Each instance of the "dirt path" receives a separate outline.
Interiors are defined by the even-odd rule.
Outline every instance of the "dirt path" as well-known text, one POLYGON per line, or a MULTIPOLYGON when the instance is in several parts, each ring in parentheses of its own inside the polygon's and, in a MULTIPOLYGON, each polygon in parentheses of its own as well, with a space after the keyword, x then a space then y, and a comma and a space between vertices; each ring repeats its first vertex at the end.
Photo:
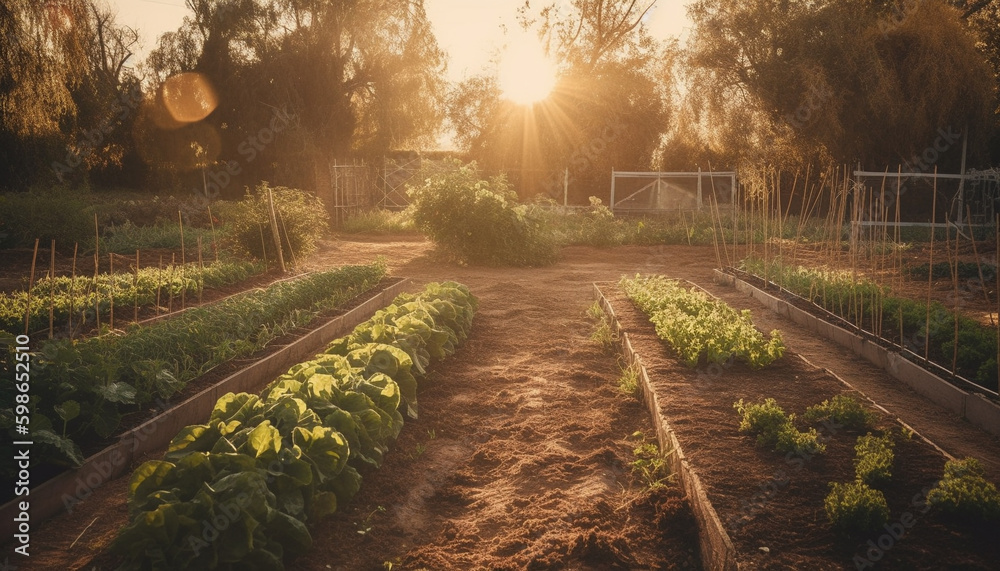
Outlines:
MULTIPOLYGON (((468 285, 481 301, 471 339, 454 357, 439 366, 420 394, 422 419, 407 425, 384 468, 367 476, 362 491, 345 513, 318 525, 314 550, 295 562, 300 569, 376 569, 387 561, 406 569, 643 568, 697 568, 697 539, 692 516, 675 492, 649 492, 629 473, 636 430, 652 435, 651 424, 637 400, 620 395, 614 385, 619 373, 614 356, 603 353, 588 339, 592 326, 584 312, 591 303, 592 272, 580 270, 576 261, 541 270, 481 269, 438 263, 430 252, 408 245, 412 258, 392 271, 421 281, 455 279, 468 285)), ((329 253, 338 260, 353 257, 355 244, 340 244, 329 253)))

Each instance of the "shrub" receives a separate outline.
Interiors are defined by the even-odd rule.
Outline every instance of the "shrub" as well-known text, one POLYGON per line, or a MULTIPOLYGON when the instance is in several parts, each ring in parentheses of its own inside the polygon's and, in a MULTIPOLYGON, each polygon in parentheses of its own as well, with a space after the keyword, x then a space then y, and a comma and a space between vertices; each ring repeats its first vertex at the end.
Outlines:
POLYGON ((874 436, 869 433, 865 436, 859 437, 855 447, 856 456, 854 462, 857 479, 872 487, 879 487, 888 483, 891 479, 892 467, 894 460, 894 442, 889 434, 879 437, 874 436))
POLYGON ((864 532, 878 529, 888 521, 889 509, 883 493, 870 487, 862 481, 854 481, 849 483, 830 483, 831 490, 824 502, 825 511, 832 525, 839 530, 847 532, 864 532))
POLYGON ((799 432, 794 425, 794 415, 787 415, 772 397, 760 403, 746 403, 741 399, 732 405, 742 417, 739 428, 740 432, 756 434, 758 445, 771 447, 780 452, 794 452, 798 454, 812 454, 825 452, 825 445, 819 442, 816 430, 811 428, 806 432, 799 432))
POLYGON ((876 415, 866 409, 855 399, 849 395, 837 395, 831 400, 824 400, 822 404, 809 407, 803 416, 805 420, 812 423, 827 420, 851 429, 859 430, 872 428, 876 420, 876 415))
POLYGON ((283 255, 286 263, 292 263, 296 257, 302 258, 315 251, 317 242, 329 229, 328 223, 329 217, 321 200, 312 194, 301 190, 282 187, 269 187, 267 182, 261 182, 252 194, 248 192, 244 200, 236 203, 219 203, 219 214, 229 246, 241 255, 248 255, 258 259, 277 260, 277 254, 270 226, 268 190, 272 193, 278 223, 283 255))
POLYGON ((980 463, 974 458, 946 462, 942 480, 930 491, 927 497, 929 504, 938 507, 945 513, 974 520, 993 521, 1000 519, 1000 494, 994 484, 986 480, 980 463))
POLYGON ((453 170, 435 173, 424 179, 422 184, 411 187, 408 192, 413 204, 413 223, 441 248, 461 261, 473 264, 492 265, 538 266, 554 262, 557 254, 554 239, 536 216, 529 214, 527 207, 517 202, 516 196, 503 176, 495 177, 489 180, 482 179, 474 163, 463 166, 456 162, 453 170))
POLYGON ((82 249, 86 250, 92 245, 94 238, 94 215, 92 207, 77 193, 59 190, 60 191, 35 191, 20 193, 9 193, 0 195, 0 212, 4 213, 0 221, 0 247, 6 248, 21 247, 32 247, 36 238, 40 240, 40 247, 46 248, 50 246, 51 239, 56 239, 58 250, 72 252, 74 243, 78 243, 82 249))

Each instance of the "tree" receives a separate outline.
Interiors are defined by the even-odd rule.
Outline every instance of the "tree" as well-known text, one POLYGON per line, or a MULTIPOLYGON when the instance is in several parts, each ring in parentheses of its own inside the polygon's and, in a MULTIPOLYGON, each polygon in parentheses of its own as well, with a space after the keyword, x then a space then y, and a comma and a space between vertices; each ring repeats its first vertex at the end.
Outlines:
POLYGON ((544 192, 561 199, 564 179, 568 173, 575 200, 585 202, 588 195, 607 193, 610 169, 648 169, 669 117, 666 96, 671 77, 663 71, 676 47, 655 42, 641 24, 652 3, 629 0, 574 0, 568 4, 550 3, 533 12, 527 2, 520 12, 521 25, 534 32, 559 66, 559 77, 552 95, 535 106, 522 106, 504 99, 494 74, 485 74, 465 81, 454 89, 449 100, 449 118, 461 146, 487 170, 507 170, 516 181, 523 198, 544 192))
POLYGON ((970 125, 970 149, 974 156, 982 151, 988 132, 978 126, 988 123, 993 97, 990 71, 962 23, 960 12, 937 0, 926 0, 901 13, 861 0, 810 2, 790 2, 786 0, 700 0, 690 7, 695 28, 689 53, 692 79, 689 86, 701 124, 712 131, 707 140, 744 163, 767 158, 756 153, 770 143, 793 156, 770 154, 772 160, 806 161, 818 156, 875 169, 906 162, 934 143, 939 130, 960 131, 970 125), (747 133, 741 138, 733 137, 740 131, 747 133), (733 149, 732 140, 743 143, 733 149))
MULTIPOLYGON (((442 105, 443 56, 433 36, 421 0, 187 0, 194 15, 176 32, 163 36, 147 63, 158 82, 182 72, 195 72, 207 82, 218 96, 218 108, 198 126, 173 126, 178 165, 214 164, 217 160, 240 161, 240 170, 255 178, 270 178, 307 188, 328 185, 329 165, 334 158, 377 158, 394 148, 425 143, 439 128, 442 105), (278 119, 295 123, 294 135, 290 130, 264 146, 256 138, 278 119), (188 147, 203 149, 204 160, 183 152, 186 137, 188 147)), ((155 124, 156 109, 150 109, 147 125, 155 124)), ((169 163, 169 155, 153 159, 169 163)))

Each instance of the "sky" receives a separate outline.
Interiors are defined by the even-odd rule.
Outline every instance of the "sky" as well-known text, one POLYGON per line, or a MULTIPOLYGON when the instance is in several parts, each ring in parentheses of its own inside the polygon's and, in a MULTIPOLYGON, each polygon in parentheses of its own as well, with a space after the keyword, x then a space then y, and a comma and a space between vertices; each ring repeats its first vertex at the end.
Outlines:
MULTIPOLYGON (((516 10, 525 0, 425 0, 425 7, 439 44, 450 55, 448 78, 457 81, 475 74, 488 65, 491 57, 504 44, 504 30, 517 31, 516 10)), ((158 36, 164 32, 176 30, 189 13, 183 0, 108 0, 118 12, 117 22, 139 29, 142 40, 142 49, 137 56, 141 58, 155 47, 158 36)), ((686 16, 684 5, 688 0, 659 0, 647 18, 647 26, 656 38, 680 37, 690 24, 686 16)))

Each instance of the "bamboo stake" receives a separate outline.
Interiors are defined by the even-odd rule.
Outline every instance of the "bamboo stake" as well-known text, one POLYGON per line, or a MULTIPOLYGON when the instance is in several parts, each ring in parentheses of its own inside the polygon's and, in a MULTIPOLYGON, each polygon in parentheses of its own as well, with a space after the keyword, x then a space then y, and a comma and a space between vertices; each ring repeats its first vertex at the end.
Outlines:
POLYGON ((154 312, 154 315, 158 317, 159 315, 161 300, 162 276, 163 255, 160 254, 158 266, 157 279, 157 283, 156 304, 154 312))
POLYGON ((75 276, 78 248, 78 243, 74 243, 74 251, 71 271, 70 294, 70 309, 68 326, 70 339, 73 340, 73 315, 75 311, 75 276))
POLYGON ((277 249, 277 255, 282 274, 287 273, 282 250, 282 246, 278 232, 275 210, 272 193, 270 189, 268 189, 268 201, 272 234, 273 239, 277 249))
POLYGON ((134 283, 134 322, 138 324, 138 283, 139 279, 140 257, 140 252, 138 248, 136 251, 136 261, 134 283))
MULTIPOLYGON (((897 189, 895 201, 895 228, 894 235, 897 246, 901 246, 901 236, 899 224, 900 223, 901 181, 901 165, 899 165, 897 176, 897 189)), ((895 269, 898 273, 898 279, 901 288, 903 282, 902 269, 902 253, 901 248, 897 247, 895 269)), ((900 340, 900 348, 903 349, 905 345, 904 330, 904 325, 902 308, 898 308, 900 340)))
POLYGON ((959 325, 959 283, 958 278, 959 262, 958 264, 960 237, 960 227, 956 225, 956 235, 954 261, 953 280, 955 300, 954 303, 954 335, 953 354, 952 371, 953 375, 957 375, 957 361, 958 347, 959 325))
MULTIPOLYGON (((997 308, 997 316, 998 330, 997 338, 998 342, 997 349, 997 357, 998 373, 1000 373, 1000 214, 998 214, 996 220, 995 232, 996 248, 995 272, 996 278, 997 308)), ((1000 391, 1000 374, 998 374, 998 391, 1000 391)))
POLYGON ((203 289, 204 269, 202 253, 202 237, 199 235, 197 239, 197 249, 199 269, 200 271, 198 286, 198 304, 201 305, 202 303, 203 289))
POLYGON ((54 309, 55 275, 55 253, 56 239, 51 239, 50 264, 50 292, 49 331, 48 338, 51 339, 54 335, 54 309))
POLYGON ((113 253, 109 253, 109 275, 110 283, 109 281, 110 309, 110 318, 109 316, 111 330, 115 330, 114 319, 114 292, 115 282, 113 268, 113 253))
POLYGON ((170 277, 170 281, 168 284, 168 314, 172 313, 173 293, 173 278, 176 271, 176 256, 174 252, 171 255, 170 277))
POLYGON ((933 188, 931 232, 928 278, 928 285, 926 303, 925 334, 925 347, 924 356, 925 360, 929 360, 929 351, 930 331, 929 327, 930 319, 930 314, 931 292, 933 280, 933 261, 935 233, 936 207, 937 166, 935 166, 935 174, 933 188))
POLYGON ((182 284, 181 293, 181 309, 186 308, 186 264, 185 243, 183 223, 182 215, 180 211, 178 211, 179 225, 180 229, 182 261, 181 262, 181 280, 182 284))
POLYGON ((691 246, 690 234, 686 220, 686 217, 683 210, 679 212, 685 231, 685 235, 688 245, 691 246))
POLYGON ((34 283, 34 277, 39 243, 39 239, 36 238, 30 273, 29 286, 27 290, 25 320, 25 335, 29 335, 30 321, 31 293, 34 283))
POLYGON ((94 269, 95 312, 95 322, 98 337, 101 337, 100 314, 100 308, 99 304, 100 300, 99 283, 99 233, 97 213, 95 212, 94 218, 95 222, 95 249, 94 260, 95 264, 94 269))
POLYGON ((214 225, 214 220, 212 215, 210 206, 208 206, 208 215, 213 239, 212 246, 216 264, 219 261, 218 246, 216 231, 214 225))
MULTIPOLYGON (((984 296, 984 300, 988 308, 990 301, 986 287, 985 280, 980 259, 978 252, 977 241, 974 235, 974 231, 971 226, 971 209, 967 204, 966 208, 967 212, 967 218, 970 222, 969 227, 971 240, 976 261, 977 269, 980 281, 980 285, 984 296)), ((990 316, 990 324, 992 327, 995 323, 992 312, 989 312, 990 316)))

